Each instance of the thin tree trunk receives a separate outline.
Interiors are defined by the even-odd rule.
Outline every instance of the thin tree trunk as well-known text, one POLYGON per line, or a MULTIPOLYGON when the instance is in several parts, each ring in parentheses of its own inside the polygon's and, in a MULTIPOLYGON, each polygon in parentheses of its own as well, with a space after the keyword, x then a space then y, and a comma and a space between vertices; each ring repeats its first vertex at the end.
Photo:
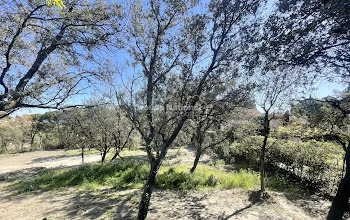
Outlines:
POLYGON ((34 143, 35 135, 34 133, 31 137, 31 141, 30 146, 31 144, 31 149, 32 151, 34 147, 34 143))
POLYGON ((102 165, 105 161, 105 159, 107 152, 106 150, 103 150, 101 161, 102 165))
POLYGON ((350 196, 350 149, 348 145, 348 147, 345 155, 346 165, 346 170, 345 175, 342 179, 338 187, 338 190, 336 195, 333 201, 330 209, 328 213, 327 220, 341 220, 346 210, 347 210, 350 196))
POLYGON ((202 153, 202 151, 200 147, 198 147, 196 153, 194 162, 192 167, 190 171, 192 173, 194 172, 198 164, 200 157, 202 153))
POLYGON ((261 149, 260 162, 260 176, 261 188, 261 192, 265 192, 265 155, 267 140, 268 138, 266 134, 264 137, 263 145, 261 149))
POLYGON ((202 149, 203 137, 201 131, 202 125, 202 121, 197 125, 196 132, 196 133, 193 140, 195 142, 196 148, 196 153, 194 162, 192 167, 190 171, 192 173, 194 172, 198 164, 200 157, 202 153, 202 149))
POLYGON ((265 192, 265 155, 268 138, 270 130, 270 122, 268 116, 269 118, 269 112, 267 111, 265 112, 264 121, 264 137, 263 144, 261 149, 260 160, 260 176, 261 188, 261 192, 265 192))
POLYGON ((113 156, 110 161, 112 162, 113 161, 117 158, 118 155, 119 157, 119 152, 116 148, 115 150, 116 151, 115 154, 113 156))
POLYGON ((82 146, 81 151, 82 163, 84 163, 84 148, 82 146))
POLYGON ((7 150, 6 142, 2 142, 2 145, 1 146, 3 151, 6 152, 7 150))
POLYGON ((39 149, 42 150, 42 136, 39 136, 39 149))
POLYGON ((156 178, 160 165, 160 160, 158 160, 156 161, 151 163, 151 167, 149 175, 146 183, 144 189, 141 199, 139 207, 138 218, 138 220, 145 220, 147 216, 149 205, 152 193, 156 183, 156 178))

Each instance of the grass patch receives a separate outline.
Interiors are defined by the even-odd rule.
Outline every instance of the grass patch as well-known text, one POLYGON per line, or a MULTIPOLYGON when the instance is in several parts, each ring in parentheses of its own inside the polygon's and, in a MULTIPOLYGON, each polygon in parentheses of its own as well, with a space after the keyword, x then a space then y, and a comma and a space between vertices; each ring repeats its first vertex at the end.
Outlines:
MULTIPOLYGON (((12 186, 17 193, 22 193, 40 190, 47 191, 76 186, 85 189, 93 190, 104 187, 110 187, 123 189, 142 188, 147 179, 149 170, 149 166, 146 162, 131 160, 122 161, 118 160, 117 163, 113 163, 86 165, 82 165, 76 168, 54 169, 44 171, 30 181, 22 181, 12 186)), ((162 166, 157 177, 156 187, 161 189, 182 190, 202 189, 213 188, 222 188, 229 189, 239 187, 247 189, 252 189, 258 186, 259 182, 259 178, 258 174, 250 171, 242 170, 238 172, 226 172, 210 166, 199 164, 197 170, 192 174, 189 173, 190 165, 179 165, 175 167, 162 166)))
POLYGON ((148 166, 140 163, 129 161, 131 162, 114 163, 83 165, 75 168, 55 169, 44 171, 31 181, 22 181, 14 185, 15 189, 18 193, 21 193, 39 190, 47 191, 67 187, 77 186, 89 189, 94 189, 106 186, 110 186, 124 188, 132 188, 136 185, 139 188, 138 184, 143 182, 147 177, 148 166))
POLYGON ((162 167, 157 178, 157 184, 158 188, 167 189, 179 189, 183 190, 196 189, 205 189, 209 188, 226 189, 230 189, 239 187, 246 189, 252 189, 259 185, 259 178, 258 174, 250 171, 245 170, 241 170, 237 172, 225 172, 225 171, 211 166, 199 164, 196 170, 193 174, 189 173, 189 169, 191 168, 191 165, 181 165, 174 167, 162 167))

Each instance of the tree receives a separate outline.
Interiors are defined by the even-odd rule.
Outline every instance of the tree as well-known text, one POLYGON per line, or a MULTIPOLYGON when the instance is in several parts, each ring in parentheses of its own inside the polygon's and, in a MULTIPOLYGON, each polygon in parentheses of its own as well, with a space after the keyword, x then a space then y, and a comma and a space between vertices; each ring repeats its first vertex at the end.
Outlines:
POLYGON ((27 143, 30 138, 30 128, 31 128, 30 124, 31 116, 20 116, 13 118, 9 118, 0 122, 0 135, 1 147, 1 151, 7 151, 7 147, 11 145, 15 146, 16 150, 20 150, 23 151, 24 149, 24 144, 27 143))
POLYGON ((241 85, 236 88, 229 88, 233 91, 227 93, 227 96, 217 96, 222 93, 217 90, 220 88, 225 90, 230 89, 225 87, 225 83, 232 84, 229 82, 224 83, 215 85, 219 88, 213 90, 211 93, 203 95, 201 101, 204 105, 199 107, 199 110, 193 118, 190 118, 190 127, 192 131, 192 144, 194 144, 196 150, 194 163, 190 170, 191 174, 195 171, 202 153, 217 146, 226 142, 232 138, 234 126, 231 122, 235 120, 235 115, 239 115, 240 108, 252 106, 250 101, 252 88, 251 85, 241 85))
POLYGON ((132 122, 144 141, 151 168, 142 194, 139 208, 138 219, 146 218, 151 197, 155 184, 158 171, 168 150, 199 102, 202 95, 211 90, 214 85, 221 81, 228 80, 234 77, 237 66, 233 65, 237 47, 236 42, 239 31, 234 28, 239 26, 246 16, 254 12, 258 6, 259 1, 238 1, 216 0, 211 1, 205 12, 201 14, 196 14, 188 19, 190 7, 186 1, 164 1, 150 0, 149 7, 143 8, 141 4, 133 4, 131 12, 131 19, 129 23, 129 38, 132 44, 129 49, 133 60, 133 64, 140 74, 134 77, 125 92, 120 91, 118 98, 123 109, 127 112, 127 116, 132 122))
POLYGON ((288 110, 284 112, 286 113, 283 114, 283 126, 285 126, 289 124, 290 120, 290 114, 288 110))
POLYGON ((60 112, 59 119, 63 131, 61 137, 63 137, 63 144, 66 149, 73 148, 81 148, 81 159, 84 164, 84 153, 86 148, 91 148, 91 142, 86 135, 87 129, 84 123, 87 119, 86 114, 86 109, 81 109, 77 108, 75 109, 71 109, 60 112))
POLYGON ((123 159, 120 154, 120 153, 128 144, 130 145, 132 141, 132 136, 134 133, 134 125, 130 123, 130 121, 123 115, 121 110, 118 107, 116 110, 117 112, 115 126, 116 126, 116 130, 114 132, 113 136, 115 144, 114 145, 115 152, 110 161, 114 161, 117 157, 119 157, 123 159))
POLYGON ((264 138, 261 146, 260 161, 260 172, 261 192, 265 192, 265 155, 271 130, 270 122, 274 119, 275 114, 284 108, 293 95, 298 92, 298 87, 301 78, 300 75, 293 71, 273 71, 275 72, 270 72, 256 76, 256 102, 259 107, 263 110, 264 116, 262 124, 263 126, 263 130, 262 134, 264 138))
MULTIPOLYGON (((262 23, 261 29, 254 27, 249 32, 255 29, 257 33, 263 33, 263 37, 260 43, 260 50, 256 55, 258 58, 260 54, 265 54, 265 63, 268 69, 275 68, 287 68, 302 67, 309 70, 314 70, 316 73, 321 73, 331 80, 334 80, 334 76, 340 76, 338 81, 349 83, 350 61, 349 57, 350 37, 349 33, 350 25, 350 18, 348 15, 350 8, 350 2, 345 0, 324 0, 320 1, 314 0, 299 0, 295 1, 285 0, 279 0, 277 6, 277 11, 269 16, 269 18, 262 23)), ((339 202, 339 198, 343 197, 343 203, 345 196, 336 196, 331 209, 328 215, 328 219, 342 219, 343 210, 339 202)), ((313 74, 316 78, 318 74, 313 74)), ((250 65, 254 65, 253 61, 250 65)))
POLYGON ((350 20, 348 13, 350 9, 350 2, 346 0, 278 0, 276 3, 276 11, 270 14, 267 19, 258 21, 260 28, 253 27, 249 29, 250 33, 262 33, 260 53, 267 54, 267 63, 276 67, 282 67, 301 66, 307 69, 322 73, 329 79, 339 76, 341 81, 349 82, 350 60, 349 48, 350 46, 350 37, 349 33, 350 25, 350 20))
POLYGON ((105 61, 96 55, 96 51, 101 51, 101 47, 111 42, 118 32, 119 22, 121 18, 121 13, 119 4, 107 3, 103 1, 95 1, 90 4, 79 1, 67 1, 64 8, 58 9, 54 7, 48 8, 46 4, 38 4, 38 1, 4 1, 0 2, 1 14, 0 18, 4 27, 0 34, 1 45, 0 50, 1 59, 0 64, 0 119, 21 108, 31 107, 44 108, 55 108, 70 107, 66 103, 71 97, 80 94, 85 89, 104 76, 104 71, 108 66, 105 61))
POLYGON ((294 104, 294 103, 291 104, 291 108, 292 114, 297 116, 298 117, 305 117, 310 121, 314 121, 319 119, 316 118, 322 117, 321 114, 321 109, 323 105, 324 104, 320 102, 310 97, 310 98, 302 100, 298 100, 298 102, 294 104))
POLYGON ((20 141, 21 147, 21 151, 24 151, 24 144, 29 140, 30 136, 30 123, 31 116, 22 116, 15 119, 17 119, 16 122, 15 127, 19 126, 18 127, 19 132, 20 130, 20 137, 21 135, 20 141))
MULTIPOLYGON (((262 16, 252 20, 242 29, 242 39, 240 57, 244 71, 253 76, 252 79, 256 84, 256 101, 258 106, 260 106, 264 114, 263 123, 262 121, 263 129, 262 134, 264 137, 261 150, 260 159, 261 192, 265 192, 265 185, 264 181, 265 173, 265 153, 270 133, 270 123, 273 119, 275 113, 285 109, 291 99, 296 97, 304 89, 311 85, 317 74, 310 74, 306 71, 308 66, 305 62, 305 65, 296 65, 289 55, 294 51, 300 52, 294 48, 296 41, 291 41, 289 46, 286 43, 289 39, 287 35, 291 32, 288 28, 294 27, 299 25, 294 19, 292 24, 289 19, 294 18, 289 14, 281 14, 279 10, 270 12, 266 18, 262 16)), ((284 2, 289 2, 291 7, 291 1, 285 0, 281 0, 277 2, 278 7, 284 2)), ((306 49, 303 45, 300 50, 306 49)))
POLYGON ((39 148, 40 150, 44 149, 55 148, 62 148, 67 142, 67 141, 66 137, 62 137, 64 136, 64 133, 60 131, 63 130, 61 125, 60 118, 60 112, 58 111, 53 111, 51 112, 47 112, 41 115, 40 115, 38 119, 34 125, 36 127, 39 138, 39 148))
POLYGON ((97 103, 90 103, 93 107, 81 109, 72 109, 65 111, 60 114, 60 123, 64 131, 65 147, 81 148, 82 161, 84 161, 84 150, 87 148, 91 149, 92 148, 99 150, 101 157, 102 164, 106 161, 106 157, 109 151, 113 148, 115 149, 115 154, 112 158, 113 161, 116 158, 128 143, 130 143, 134 128, 118 108, 115 108, 110 105, 100 105, 97 103))

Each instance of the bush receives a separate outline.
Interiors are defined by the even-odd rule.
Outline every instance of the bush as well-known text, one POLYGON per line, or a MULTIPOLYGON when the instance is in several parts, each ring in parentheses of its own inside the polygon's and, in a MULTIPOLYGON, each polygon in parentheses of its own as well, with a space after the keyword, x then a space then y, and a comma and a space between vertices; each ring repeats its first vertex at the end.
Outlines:
MULTIPOLYGON (((322 189, 329 193, 333 193, 331 191, 338 183, 341 172, 342 165, 343 151, 338 145, 332 143, 313 140, 309 140, 304 142, 287 140, 280 140, 273 138, 269 138, 265 161, 266 161, 267 170, 276 174, 281 173, 305 183, 309 186, 315 189, 322 189)), ((230 161, 233 157, 236 162, 246 164, 256 170, 259 168, 259 158, 263 136, 252 136, 232 145, 224 150, 219 150, 218 152, 225 161, 230 161)))

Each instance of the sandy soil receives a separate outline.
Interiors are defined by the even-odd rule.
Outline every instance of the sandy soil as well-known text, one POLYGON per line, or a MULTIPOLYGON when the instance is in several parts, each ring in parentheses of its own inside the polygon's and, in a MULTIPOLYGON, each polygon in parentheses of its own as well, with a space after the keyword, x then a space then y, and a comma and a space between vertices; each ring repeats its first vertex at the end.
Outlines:
MULTIPOLYGON (((42 169, 61 166, 74 166, 81 163, 81 158, 77 156, 66 157, 64 151, 51 151, 47 152, 33 152, 0 156, 0 174, 10 173, 6 181, 0 181, 0 219, 6 220, 11 219, 25 220, 34 219, 109 219, 136 219, 137 207, 141 190, 125 190, 119 191, 112 189, 105 189, 92 192, 80 191, 75 188, 65 189, 58 191, 41 192, 11 196, 5 186, 21 179, 29 177, 42 169)), ((271 192, 271 199, 263 202, 255 200, 255 192, 237 189, 233 190, 219 190, 184 192, 157 190, 153 193, 148 219, 160 220, 177 219, 230 219, 253 220, 268 219, 295 220, 324 219, 331 202, 316 197, 305 199, 290 199, 294 196, 277 192, 271 192)), ((181 152, 179 156, 175 157, 178 153, 174 151, 168 161, 185 163, 193 161, 193 152, 181 152)), ((100 155, 86 155, 85 160, 89 162, 95 162, 100 160, 100 155)), ((208 159, 204 156, 203 161, 208 159)))
MULTIPOLYGON (((35 152, 16 153, 18 154, 0 155, 0 174, 19 171, 24 169, 37 168, 51 168, 63 166, 73 166, 81 164, 81 156, 65 156, 65 151, 33 151, 35 152)), ((99 161, 101 157, 97 154, 92 154, 88 155, 85 155, 84 161, 88 163, 95 162, 99 161)))

